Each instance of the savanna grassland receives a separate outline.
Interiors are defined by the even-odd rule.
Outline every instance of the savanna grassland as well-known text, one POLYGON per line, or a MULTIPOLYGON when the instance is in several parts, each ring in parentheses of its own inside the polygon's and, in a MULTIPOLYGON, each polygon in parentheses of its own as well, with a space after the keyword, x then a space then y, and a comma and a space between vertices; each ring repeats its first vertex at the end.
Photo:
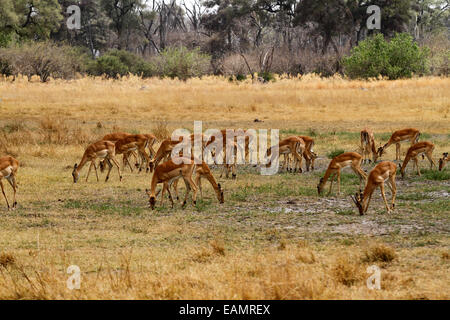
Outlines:
MULTIPOLYGON (((358 151, 359 131, 366 126, 373 129, 377 147, 386 141, 394 130, 415 126, 422 132, 421 139, 435 143, 434 161, 450 148, 450 79, 435 77, 393 81, 349 81, 338 77, 326 79, 305 75, 301 78, 278 78, 274 83, 230 82, 227 78, 209 77, 187 81, 129 78, 120 80, 84 79, 43 84, 19 78, 15 82, 0 80, 0 155, 12 155, 22 163, 18 172, 18 210, 7 212, 3 198, 0 207, 0 299, 450 299, 450 293, 450 167, 439 173, 421 158, 422 177, 418 177, 409 165, 405 179, 397 176, 398 197, 395 212, 386 214, 379 190, 375 192, 367 215, 360 217, 349 196, 358 190, 358 178, 346 168, 342 176, 342 195, 317 196, 316 186, 329 161, 327 155, 336 150, 358 151), (79 162, 86 146, 110 132, 153 133, 161 138, 177 128, 193 129, 193 120, 203 120, 203 128, 253 128, 280 129, 281 137, 302 133, 315 138, 316 171, 300 174, 281 172, 274 176, 260 176, 257 168, 248 165, 239 167, 237 180, 219 178, 219 167, 212 171, 225 190, 225 204, 219 205, 210 186, 203 181, 204 197, 194 208, 190 203, 184 210, 179 203, 172 210, 167 198, 164 205, 151 212, 145 191, 150 185, 151 174, 125 171, 122 183, 114 170, 109 182, 97 182, 94 175, 85 183, 86 166, 78 184, 73 184, 71 173, 74 163, 79 162), (67 269, 72 264, 81 268, 81 289, 71 291, 66 287, 67 269), (367 266, 381 267, 381 290, 369 290, 366 285, 367 266)), ((382 159, 395 159, 394 145, 382 159)), ((402 159, 408 144, 402 144, 402 159)), ((364 169, 369 171, 374 165, 365 164, 364 169)), ((12 189, 6 186, 9 198, 12 189)))

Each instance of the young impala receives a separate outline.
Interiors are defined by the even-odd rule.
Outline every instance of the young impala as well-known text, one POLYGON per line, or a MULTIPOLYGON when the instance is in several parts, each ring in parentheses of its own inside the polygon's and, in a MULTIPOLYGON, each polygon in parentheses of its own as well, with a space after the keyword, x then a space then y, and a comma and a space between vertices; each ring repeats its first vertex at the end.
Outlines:
POLYGON ((419 130, 412 128, 408 128, 406 129, 398 130, 393 133, 388 141, 385 145, 381 147, 377 150, 378 156, 379 157, 381 157, 385 151, 390 145, 395 144, 396 146, 396 159, 394 160, 400 160, 400 142, 405 141, 410 141, 411 145, 418 142, 420 134, 419 130))
POLYGON ((169 198, 173 209, 174 203, 170 190, 172 183, 179 178, 183 178, 186 186, 186 194, 183 205, 186 206, 188 195, 191 189, 193 190, 193 205, 196 206, 197 187, 192 178, 192 176, 196 166, 193 160, 186 158, 178 158, 182 162, 179 164, 175 164, 173 160, 169 160, 156 166, 151 183, 151 189, 145 191, 149 197, 150 206, 153 210, 155 207, 157 194, 156 191, 157 184, 163 183, 163 187, 161 197, 161 205, 163 204, 164 196, 164 192, 167 190, 169 194, 169 198))
POLYGON ((10 156, 0 158, 0 186, 8 208, 8 210, 15 210, 17 207, 16 195, 17 189, 17 184, 15 178, 18 170, 19 164, 18 160, 10 156), (11 186, 14 192, 12 206, 10 206, 7 197, 5 193, 4 187, 2 179, 5 178, 11 186))
POLYGON ((392 210, 395 206, 395 200, 397 188, 395 183, 396 171, 396 167, 395 163, 388 161, 383 161, 376 166, 369 174, 365 188, 364 193, 360 192, 355 194, 355 196, 351 196, 351 198, 359 210, 360 216, 367 212, 371 199, 373 193, 376 188, 379 187, 388 213, 392 212, 387 202, 384 189, 384 182, 386 181, 388 185, 392 192, 392 210))
POLYGON ((363 170, 361 169, 362 157, 360 154, 353 152, 347 152, 333 158, 328 167, 323 178, 321 178, 319 183, 317 187, 318 194, 321 195, 324 187, 328 179, 330 179, 330 188, 328 194, 331 193, 333 181, 334 177, 337 177, 338 190, 338 194, 340 194, 340 171, 344 168, 350 166, 353 170, 360 178, 360 186, 363 179, 367 179, 367 176, 363 170))
POLYGON ((79 172, 84 166, 87 162, 91 162, 86 179, 87 183, 91 168, 94 167, 96 173, 97 181, 99 181, 97 169, 95 162, 97 158, 105 159, 109 167, 109 170, 105 182, 109 180, 109 176, 112 168, 111 160, 116 167, 117 167, 119 176, 121 182, 122 178, 119 165, 115 157, 115 144, 109 141, 99 141, 87 147, 84 153, 81 161, 79 165, 75 164, 72 174, 74 183, 77 183, 79 176, 79 172))
POLYGON ((402 177, 403 178, 405 174, 407 163, 412 159, 414 160, 414 164, 417 169, 417 173, 420 177, 421 174, 419 168, 418 155, 423 154, 427 157, 430 163, 430 170, 434 164, 435 168, 437 166, 432 158, 432 154, 435 147, 433 143, 425 141, 419 142, 411 146, 408 150, 402 165, 400 168, 402 177))

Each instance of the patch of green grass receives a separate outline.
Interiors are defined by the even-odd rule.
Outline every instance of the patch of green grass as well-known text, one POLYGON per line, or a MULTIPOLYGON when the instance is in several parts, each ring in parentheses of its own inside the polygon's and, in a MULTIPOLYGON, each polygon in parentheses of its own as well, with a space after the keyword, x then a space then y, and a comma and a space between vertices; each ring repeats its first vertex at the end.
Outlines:
POLYGON ((449 170, 437 171, 439 170, 422 169, 421 172, 424 178, 428 180, 442 181, 446 180, 450 180, 450 172, 449 170))
POLYGON ((408 193, 406 194, 401 194, 396 197, 396 198, 400 200, 417 201, 428 199, 432 198, 428 195, 424 193, 408 193))
POLYGON ((349 209, 340 209, 335 211, 335 213, 338 215, 354 215, 354 211, 349 209))
POLYGON ((414 208, 418 209, 426 213, 449 213, 450 211, 450 200, 435 200, 435 201, 424 203, 416 203, 414 204, 414 208))
POLYGON ((212 201, 207 199, 198 199, 196 203, 195 210, 198 212, 202 212, 207 210, 212 205, 212 201))
POLYGON ((70 199, 70 200, 65 201, 64 208, 71 209, 80 209, 91 210, 100 214, 117 214, 125 216, 140 215, 144 210, 144 208, 134 206, 131 200, 125 201, 119 203, 105 202, 98 203, 94 202, 90 202, 70 199))

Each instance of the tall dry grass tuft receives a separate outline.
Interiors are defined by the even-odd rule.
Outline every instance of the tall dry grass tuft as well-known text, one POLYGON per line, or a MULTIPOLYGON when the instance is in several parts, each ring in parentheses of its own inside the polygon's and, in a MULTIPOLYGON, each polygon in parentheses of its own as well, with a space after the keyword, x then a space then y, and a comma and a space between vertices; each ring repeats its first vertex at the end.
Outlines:
POLYGON ((7 267, 15 264, 16 260, 13 254, 5 252, 2 252, 0 255, 0 267, 7 268, 7 267))
POLYGON ((352 257, 344 255, 338 257, 335 261, 331 268, 331 272, 333 275, 335 280, 339 283, 349 287, 354 285, 361 281, 364 277, 363 269, 356 259, 352 257))
POLYGON ((395 251, 392 247, 387 246, 383 244, 374 244, 365 250, 362 259, 363 262, 384 262, 388 263, 394 260, 397 256, 396 252, 395 251))
POLYGON ((164 118, 157 118, 152 121, 153 125, 151 129, 152 130, 152 134, 154 134, 159 141, 161 141, 165 139, 170 138, 171 134, 168 127, 168 120, 164 118))

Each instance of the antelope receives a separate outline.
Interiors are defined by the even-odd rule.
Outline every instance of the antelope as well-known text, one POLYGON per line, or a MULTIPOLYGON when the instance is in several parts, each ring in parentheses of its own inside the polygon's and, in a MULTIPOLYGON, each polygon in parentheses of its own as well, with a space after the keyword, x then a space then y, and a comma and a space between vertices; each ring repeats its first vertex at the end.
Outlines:
POLYGON ((444 153, 443 152, 443 156, 440 160, 439 158, 439 171, 443 171, 442 170, 444 167, 446 163, 447 162, 449 161, 448 152, 444 153))
POLYGON ((378 148, 377 153, 378 153, 378 157, 381 157, 385 151, 390 145, 395 144, 396 146, 396 159, 394 160, 400 160, 400 142, 405 141, 410 141, 412 145, 418 142, 420 134, 419 130, 412 128, 408 128, 406 129, 398 130, 393 133, 387 143, 383 146, 378 148))
POLYGON ((186 185, 186 193, 183 206, 186 206, 188 195, 191 189, 193 190, 193 205, 196 206, 197 187, 192 178, 193 170, 194 172, 196 166, 193 160, 181 157, 180 160, 183 161, 179 164, 175 164, 172 159, 156 166, 151 183, 151 189, 145 191, 149 197, 149 203, 152 210, 154 210, 156 202, 156 188, 158 183, 163 183, 163 186, 161 198, 161 207, 163 203, 165 190, 168 190, 170 200, 173 208, 174 206, 174 202, 170 190, 172 183, 182 177, 186 185))
POLYGON ((10 156, 0 158, 0 186, 7 205, 8 211, 17 209, 16 195, 18 187, 15 179, 18 169, 19 165, 19 161, 14 158, 10 156), (4 187, 2 180, 4 178, 7 180, 11 186, 14 192, 12 207, 9 203, 5 192, 4 187))
POLYGON ((430 163, 430 168, 431 170, 434 164, 435 168, 437 166, 432 158, 432 154, 435 147, 433 143, 425 141, 419 142, 411 146, 408 150, 402 165, 400 169, 402 177, 403 179, 405 174, 407 163, 412 159, 414 160, 414 165, 416 166, 418 175, 421 175, 419 167, 418 155, 423 154, 427 157, 430 163))
MULTIPOLYGON (((201 165, 197 165, 195 170, 196 176, 195 183, 199 189, 201 198, 203 199, 201 180, 203 177, 209 181, 215 192, 218 200, 220 204, 224 204, 224 191, 221 186, 220 183, 218 184, 213 176, 209 167, 206 162, 203 161, 201 165)), ((178 188, 177 188, 179 179, 172 184, 176 194, 177 200, 179 199, 178 192, 178 188)))
POLYGON ((365 128, 360 133, 361 144, 361 148, 363 155, 363 159, 362 163, 368 162, 370 164, 372 160, 370 158, 371 153, 372 155, 372 159, 375 164, 378 158, 378 154, 376 150, 373 132, 369 129, 365 128))
POLYGON ((360 186, 363 179, 367 179, 367 176, 363 170, 361 169, 362 157, 361 155, 355 152, 348 152, 337 156, 332 159, 325 173, 324 177, 320 179, 318 186, 317 187, 318 193, 320 196, 328 179, 330 179, 330 188, 328 194, 330 194, 332 190, 333 179, 337 176, 338 194, 340 194, 340 171, 344 168, 350 166, 360 179, 360 186))
POLYGON ((376 188, 379 187, 388 213, 392 212, 387 202, 384 189, 384 182, 387 181, 387 183, 392 192, 392 209, 396 208, 395 207, 395 199, 397 190, 395 182, 396 172, 396 164, 392 162, 388 161, 384 161, 375 166, 375 167, 369 174, 365 188, 364 193, 360 190, 359 194, 357 193, 353 196, 351 198, 359 210, 360 216, 367 212, 370 202, 373 193, 376 188))
MULTIPOLYGON (((131 135, 122 139, 118 140, 115 144, 115 148, 116 154, 124 154, 124 167, 125 165, 125 161, 127 154, 133 151, 137 150, 140 157, 142 161, 138 172, 142 171, 142 164, 145 162, 147 165, 147 171, 149 171, 150 158, 145 149, 148 145, 149 141, 149 137, 146 135, 138 134, 136 135, 131 135)), ((127 162, 132 172, 133 171, 127 159, 126 163, 127 162)))
POLYGON ((79 176, 79 172, 84 166, 87 162, 91 162, 86 179, 87 183, 92 167, 94 167, 97 177, 97 181, 99 181, 97 169, 95 162, 97 158, 108 160, 109 170, 105 182, 109 181, 109 177, 112 167, 111 160, 117 168, 120 179, 122 182, 122 176, 120 170, 119 164, 115 158, 115 144, 109 141, 99 141, 95 143, 88 146, 84 153, 81 161, 79 165, 75 164, 72 174, 74 183, 77 183, 79 176))
MULTIPOLYGON (((122 132, 114 132, 116 133, 111 133, 104 136, 101 140, 108 141, 115 143, 120 140, 130 136, 132 135, 130 133, 122 132)), ((139 167, 138 159, 136 154, 135 151, 132 151, 128 154, 123 154, 123 165, 125 168, 125 166, 127 162, 129 165, 128 159, 130 153, 134 156, 136 162, 135 167, 139 167)), ((99 164, 102 172, 104 169, 104 160, 101 160, 99 164)), ((130 168, 132 172, 133 170, 131 169, 131 165, 130 168)))
MULTIPOLYGON (((317 159, 317 154, 313 151, 314 141, 315 140, 310 137, 306 136, 296 136, 303 140, 305 144, 303 155, 304 160, 305 158, 306 164, 306 169, 307 171, 312 170, 314 170, 314 164, 316 157, 317 159)), ((296 165, 293 170, 296 171, 297 167, 296 165)), ((297 165, 297 160, 296 163, 297 165)))
MULTIPOLYGON (((285 165, 286 166, 288 171, 292 172, 292 171, 296 172, 298 167, 300 173, 302 172, 301 163, 297 157, 295 156, 293 152, 290 153, 285 153, 283 154, 284 158, 284 162, 282 167, 283 169, 285 165), (291 161, 290 156, 292 155, 293 157, 293 166, 290 165, 291 161)), ((304 156, 308 163, 309 156, 305 156, 306 150, 306 144, 304 140, 298 136, 287 137, 287 139, 293 138, 291 137, 297 138, 296 151, 300 156, 300 160, 304 156)))
MULTIPOLYGON (((295 136, 291 136, 279 142, 278 149, 279 147, 279 154, 283 154, 285 156, 284 163, 282 169, 286 166, 289 171, 289 166, 286 155, 292 153, 294 157, 294 161, 299 164, 300 168, 299 172, 302 172, 301 166, 302 162, 302 155, 304 151, 304 147, 305 143, 302 139, 295 136)), ((268 166, 273 161, 277 154, 272 153, 272 149, 275 147, 271 147, 267 149, 266 155, 269 156, 271 155, 270 161, 265 165, 268 166)))

